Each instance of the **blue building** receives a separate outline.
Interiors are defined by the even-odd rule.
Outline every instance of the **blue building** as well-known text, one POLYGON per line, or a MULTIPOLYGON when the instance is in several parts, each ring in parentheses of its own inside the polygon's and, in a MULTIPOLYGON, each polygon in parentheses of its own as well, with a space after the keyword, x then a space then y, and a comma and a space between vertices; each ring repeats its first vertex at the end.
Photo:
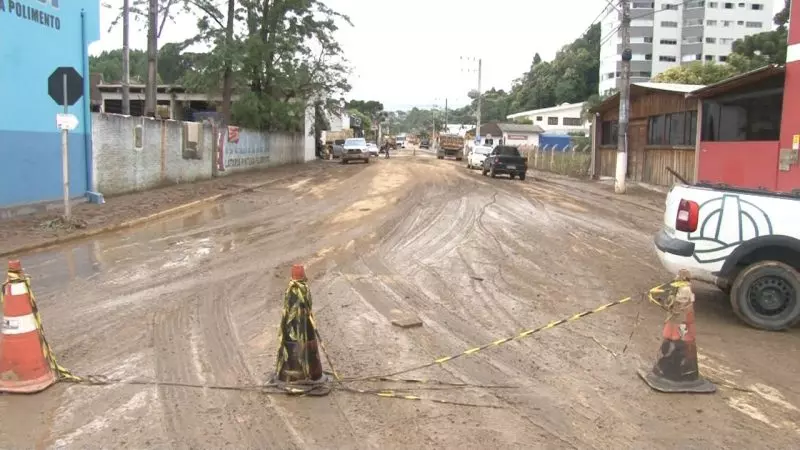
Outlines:
POLYGON ((83 77, 83 97, 68 109, 70 113, 78 117, 80 123, 76 129, 69 132, 69 159, 70 197, 81 197, 91 190, 91 123, 88 66, 88 44, 99 39, 99 0, 0 0, 0 71, 0 184, 0 208, 56 200, 63 197, 61 150, 61 137, 56 125, 56 114, 63 112, 63 107, 55 102, 48 93, 48 78, 58 67, 72 67, 83 77))

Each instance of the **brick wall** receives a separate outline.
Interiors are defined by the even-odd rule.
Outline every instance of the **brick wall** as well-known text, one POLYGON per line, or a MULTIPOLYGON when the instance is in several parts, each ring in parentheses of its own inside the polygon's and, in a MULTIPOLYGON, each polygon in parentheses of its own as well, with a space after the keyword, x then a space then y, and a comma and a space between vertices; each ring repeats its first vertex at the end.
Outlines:
POLYGON ((106 195, 116 195, 129 192, 149 189, 163 185, 190 182, 212 178, 213 132, 211 126, 201 124, 99 113, 94 113, 93 118, 92 143, 93 147, 94 190, 106 195))

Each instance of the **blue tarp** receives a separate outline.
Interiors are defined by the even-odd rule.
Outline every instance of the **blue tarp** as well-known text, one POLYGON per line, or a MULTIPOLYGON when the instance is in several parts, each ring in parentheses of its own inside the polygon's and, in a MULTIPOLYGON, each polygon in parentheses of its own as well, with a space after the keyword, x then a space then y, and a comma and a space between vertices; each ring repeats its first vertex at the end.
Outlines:
POLYGON ((571 143, 571 138, 569 135, 547 134, 541 134, 539 140, 539 149, 545 149, 550 150, 554 145, 555 147, 556 151, 565 151, 570 147, 571 143))

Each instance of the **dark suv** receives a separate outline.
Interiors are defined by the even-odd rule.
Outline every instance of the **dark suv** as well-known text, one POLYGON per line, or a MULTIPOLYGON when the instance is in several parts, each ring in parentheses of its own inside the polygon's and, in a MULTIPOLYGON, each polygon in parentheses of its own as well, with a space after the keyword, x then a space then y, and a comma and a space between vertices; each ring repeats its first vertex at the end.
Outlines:
POLYGON ((512 180, 516 175, 521 180, 525 180, 527 169, 527 159, 521 155, 518 149, 512 146, 505 146, 501 145, 494 148, 492 152, 484 159, 482 170, 482 174, 487 176, 487 172, 493 179, 498 174, 508 174, 512 180))
POLYGON ((419 146, 421 150, 422 149, 430 149, 430 141, 427 139, 422 139, 419 146))

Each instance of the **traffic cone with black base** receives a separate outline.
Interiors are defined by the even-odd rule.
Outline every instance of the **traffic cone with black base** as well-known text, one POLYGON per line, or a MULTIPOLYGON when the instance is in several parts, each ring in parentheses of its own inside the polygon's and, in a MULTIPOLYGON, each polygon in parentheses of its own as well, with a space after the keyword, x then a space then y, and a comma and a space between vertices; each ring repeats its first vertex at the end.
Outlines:
POLYGON ((649 373, 639 372, 640 377, 654 390, 666 393, 713 393, 717 390, 715 385, 700 376, 697 357, 695 316, 693 307, 694 299, 688 275, 683 272, 681 277, 670 285, 669 294, 662 305, 669 312, 663 330, 663 339, 656 362, 649 373))
POLYGON ((0 335, 0 393, 36 393, 44 390, 57 382, 57 375, 48 358, 49 350, 44 340, 32 297, 29 281, 23 272, 19 260, 9 261, 6 281, 2 285, 0 292, 0 303, 2 303, 2 329, 0 335))
POLYGON ((290 393, 310 395, 326 395, 330 392, 329 377, 323 371, 320 358, 318 341, 312 311, 312 298, 303 265, 294 265, 292 269, 292 277, 284 297, 284 305, 279 330, 279 345, 275 373, 271 382, 290 393))

